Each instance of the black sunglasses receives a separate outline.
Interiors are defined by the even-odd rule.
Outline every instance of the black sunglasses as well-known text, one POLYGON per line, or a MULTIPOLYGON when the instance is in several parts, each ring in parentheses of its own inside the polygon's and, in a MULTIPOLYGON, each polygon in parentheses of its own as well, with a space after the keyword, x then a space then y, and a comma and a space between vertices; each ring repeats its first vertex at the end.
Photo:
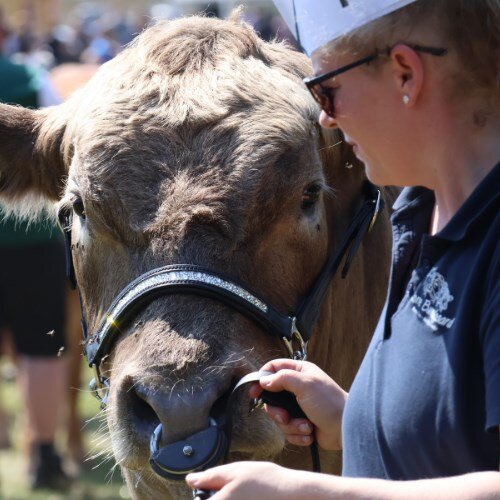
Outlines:
MULTIPOLYGON (((385 55, 389 56, 393 47, 382 50, 353 62, 342 67, 318 76, 306 78, 303 81, 313 97, 318 103, 323 111, 331 117, 335 117, 334 98, 334 88, 322 86, 322 82, 326 81, 354 68, 371 62, 380 56, 385 55)), ((410 45, 406 45, 416 51, 427 53, 436 56, 443 56, 447 54, 448 50, 443 48, 436 48, 417 45, 410 45)))

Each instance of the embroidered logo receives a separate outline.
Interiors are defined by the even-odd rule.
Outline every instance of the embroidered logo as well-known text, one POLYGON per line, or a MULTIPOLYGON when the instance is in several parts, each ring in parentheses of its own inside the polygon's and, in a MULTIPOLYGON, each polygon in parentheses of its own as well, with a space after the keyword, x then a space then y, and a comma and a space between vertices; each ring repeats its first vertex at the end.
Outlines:
POLYGON ((425 278, 421 287, 417 289, 415 294, 411 297, 412 309, 420 319, 435 332, 440 326, 450 329, 456 318, 451 318, 442 314, 447 310, 449 305, 454 299, 450 292, 449 286, 444 276, 439 273, 436 268, 432 268, 425 278))

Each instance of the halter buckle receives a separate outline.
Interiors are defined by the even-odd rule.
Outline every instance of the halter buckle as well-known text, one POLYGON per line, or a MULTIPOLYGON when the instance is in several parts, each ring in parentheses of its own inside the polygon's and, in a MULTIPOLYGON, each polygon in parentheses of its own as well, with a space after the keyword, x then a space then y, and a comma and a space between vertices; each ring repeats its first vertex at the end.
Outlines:
POLYGON ((290 339, 283 337, 282 339, 288 352, 291 359, 300 360, 307 360, 307 342, 303 338, 297 327, 296 318, 292 318, 291 333, 290 339), (296 350, 293 344, 298 344, 298 348, 296 350))
POLYGON ((377 191, 377 196, 376 200, 374 200, 375 207, 373 215, 368 228, 368 232, 370 232, 377 221, 380 210, 381 204, 381 192, 378 188, 377 191))
POLYGON ((93 365, 92 367, 95 375, 93 379, 90 381, 89 386, 90 389, 93 394, 100 402, 101 409, 104 409, 108 401, 109 391, 109 380, 101 375, 98 365, 93 365))

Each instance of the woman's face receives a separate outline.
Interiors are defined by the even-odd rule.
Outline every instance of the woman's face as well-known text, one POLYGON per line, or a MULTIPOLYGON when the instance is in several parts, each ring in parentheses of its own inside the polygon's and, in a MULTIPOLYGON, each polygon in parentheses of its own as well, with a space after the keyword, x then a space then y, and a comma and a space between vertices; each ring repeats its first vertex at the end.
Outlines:
MULTIPOLYGON (((379 59, 376 68, 368 65, 360 66, 322 83, 334 89, 335 119, 322 112, 319 123, 326 128, 341 128, 347 142, 353 146, 354 153, 365 165, 368 178, 374 183, 380 185, 412 185, 413 177, 408 156, 412 154, 412 138, 414 134, 408 114, 408 110, 402 100, 403 94, 396 81, 392 65, 389 60, 379 59)), ((317 76, 352 62, 356 57, 342 56, 321 57, 313 55, 313 67, 317 76)))

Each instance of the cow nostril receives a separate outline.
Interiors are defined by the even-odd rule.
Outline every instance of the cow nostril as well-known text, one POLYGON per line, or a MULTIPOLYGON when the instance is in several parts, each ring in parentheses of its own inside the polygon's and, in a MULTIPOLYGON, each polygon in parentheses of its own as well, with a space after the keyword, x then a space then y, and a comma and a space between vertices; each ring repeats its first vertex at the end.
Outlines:
POLYGON ((129 398, 130 408, 132 413, 139 421, 144 422, 148 424, 154 424, 156 427, 160 422, 159 417, 149 403, 144 399, 134 390, 129 392, 129 398))

